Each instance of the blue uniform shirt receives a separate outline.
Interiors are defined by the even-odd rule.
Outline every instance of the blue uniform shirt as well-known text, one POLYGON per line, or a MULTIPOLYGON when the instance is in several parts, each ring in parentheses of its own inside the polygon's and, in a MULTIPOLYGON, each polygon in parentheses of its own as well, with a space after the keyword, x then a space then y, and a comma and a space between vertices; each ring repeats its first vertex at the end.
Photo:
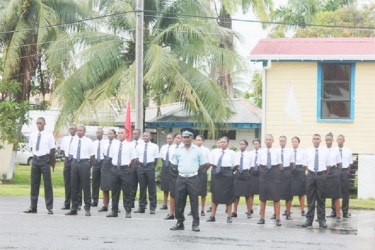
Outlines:
POLYGON ((204 153, 199 147, 194 144, 192 144, 190 148, 188 150, 184 147, 183 147, 176 149, 170 161, 173 165, 177 165, 178 167, 179 172, 183 174, 193 174, 197 172, 200 166, 205 164, 209 162, 208 161, 204 153))

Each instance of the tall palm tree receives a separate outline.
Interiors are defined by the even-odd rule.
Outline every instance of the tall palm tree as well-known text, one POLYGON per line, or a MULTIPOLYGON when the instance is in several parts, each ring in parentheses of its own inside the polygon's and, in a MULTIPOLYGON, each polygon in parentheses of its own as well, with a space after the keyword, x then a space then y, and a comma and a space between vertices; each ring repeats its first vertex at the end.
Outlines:
MULTIPOLYGON (((160 103, 167 99, 181 101, 188 112, 196 117, 197 121, 206 126, 212 133, 218 124, 225 123, 232 113, 226 100, 226 95, 216 83, 216 79, 209 77, 211 70, 217 70, 222 67, 227 70, 243 67, 247 61, 232 50, 220 47, 220 41, 229 35, 237 37, 236 33, 230 30, 219 26, 216 22, 209 19, 192 18, 187 15, 202 16, 211 16, 212 12, 209 0, 176 0, 172 1, 148 0, 145 5, 144 76, 144 100, 152 99, 160 103), (223 65, 218 64, 223 61, 223 65)), ((56 91, 62 111, 58 120, 59 125, 63 124, 70 119, 76 120, 79 114, 112 105, 115 100, 119 100, 134 96, 134 82, 135 66, 134 45, 135 39, 134 0, 121 1, 104 1, 100 6, 100 13, 116 14, 107 21, 112 32, 78 33, 74 35, 69 35, 71 44, 83 44, 84 48, 75 58, 79 63, 79 67, 65 78, 56 91), (117 13, 129 13, 121 15, 117 13)), ((55 61, 68 61, 71 55, 68 50, 55 50, 68 42, 64 36, 61 42, 54 43, 48 54, 48 60, 55 61)))

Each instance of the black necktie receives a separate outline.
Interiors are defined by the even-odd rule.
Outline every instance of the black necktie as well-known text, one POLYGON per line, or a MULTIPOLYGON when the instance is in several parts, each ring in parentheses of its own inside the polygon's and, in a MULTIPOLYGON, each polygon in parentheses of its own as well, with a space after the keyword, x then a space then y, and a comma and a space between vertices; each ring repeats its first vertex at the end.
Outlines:
POLYGON ((35 150, 36 148, 36 151, 39 151, 41 138, 41 134, 40 131, 37 138, 36 146, 35 150))

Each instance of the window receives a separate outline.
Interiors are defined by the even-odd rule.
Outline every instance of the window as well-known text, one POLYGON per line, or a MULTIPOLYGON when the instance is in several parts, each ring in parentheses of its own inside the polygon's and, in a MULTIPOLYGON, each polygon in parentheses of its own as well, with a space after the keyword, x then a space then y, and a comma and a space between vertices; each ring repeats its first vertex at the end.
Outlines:
POLYGON ((355 64, 349 63, 322 63, 318 65, 318 121, 331 121, 335 122, 349 121, 353 121, 354 115, 354 84, 355 64))
MULTIPOLYGON (((217 132, 216 136, 213 138, 217 139, 215 138, 220 138, 224 136, 226 136, 230 139, 228 140, 236 140, 236 130, 218 130, 215 132, 217 132)), ((204 130, 202 135, 207 139, 208 137, 208 130, 204 130)))

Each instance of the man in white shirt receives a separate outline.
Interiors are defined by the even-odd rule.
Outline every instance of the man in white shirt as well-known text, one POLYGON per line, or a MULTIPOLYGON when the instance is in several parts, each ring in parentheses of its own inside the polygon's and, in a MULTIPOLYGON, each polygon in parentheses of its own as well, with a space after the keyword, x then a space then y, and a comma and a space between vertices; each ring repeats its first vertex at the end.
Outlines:
POLYGON ((167 144, 163 145, 161 149, 160 150, 160 158, 162 161, 162 168, 160 173, 161 177, 160 179, 161 181, 161 189, 164 193, 163 206, 159 209, 163 210, 167 210, 168 209, 167 202, 168 204, 169 188, 169 179, 168 175, 169 169, 170 160, 172 156, 171 151, 172 151, 173 143, 173 135, 174 134, 171 133, 167 134, 166 139, 167 144))
POLYGON ((85 126, 78 126, 77 131, 77 136, 73 139, 72 146, 72 155, 73 159, 72 168, 72 206, 70 211, 65 215, 77 215, 77 212, 79 203, 78 198, 78 194, 83 191, 85 214, 87 216, 91 216, 90 210, 91 204, 90 174, 90 170, 94 163, 95 159, 95 148, 91 139, 85 136, 86 129, 85 126))
POLYGON ((64 179, 65 197, 64 206, 60 209, 65 210, 70 210, 71 204, 71 170, 72 160, 73 160, 71 156, 72 155, 71 150, 71 145, 76 134, 77 129, 76 125, 72 124, 69 128, 69 135, 63 137, 61 147, 61 155, 64 156, 64 168, 63 175, 64 179))
POLYGON ((314 220, 316 202, 317 204, 317 214, 320 228, 327 228, 325 217, 325 199, 324 195, 325 181, 327 175, 328 157, 329 152, 328 152, 327 148, 320 146, 321 140, 321 136, 318 134, 314 134, 312 140, 314 146, 305 150, 305 160, 304 165, 308 170, 306 181, 306 190, 308 206, 308 211, 306 214, 306 220, 302 227, 311 227, 314 220))
POLYGON ((342 160, 342 167, 340 172, 341 178, 342 203, 342 206, 343 218, 349 218, 349 212, 348 214, 349 204, 349 198, 350 176, 350 170, 353 163, 352 154, 352 150, 346 147, 344 147, 345 140, 345 136, 340 134, 337 138, 337 142, 338 146, 337 150, 339 151, 340 156, 342 160))
POLYGON ((112 180, 112 212, 106 216, 109 217, 118 217, 118 210, 119 196, 122 189, 123 195, 123 201, 126 213, 126 218, 131 218, 131 213, 132 203, 131 199, 132 183, 130 178, 131 174, 131 169, 134 167, 135 161, 137 157, 135 149, 131 143, 126 141, 127 132, 125 128, 120 128, 118 132, 118 140, 112 146, 112 150, 109 157, 112 158, 112 171, 113 175, 112 180))
POLYGON ((94 148, 96 149, 95 160, 92 170, 92 206, 95 207, 98 205, 99 193, 101 178, 101 171, 103 163, 105 150, 107 148, 108 140, 103 139, 103 130, 102 128, 98 128, 96 132, 96 136, 97 140, 96 139, 93 143, 94 148))
POLYGON ((157 206, 156 193, 155 170, 159 156, 159 146, 151 142, 151 132, 143 132, 143 145, 137 147, 138 163, 138 179, 140 186, 139 209, 133 212, 138 213, 144 213, 147 205, 146 200, 146 192, 148 189, 148 193, 150 205, 150 214, 155 214, 156 204, 157 206))
POLYGON ((37 206, 38 202, 39 190, 41 179, 42 174, 44 182, 45 198, 46 206, 49 214, 53 214, 53 193, 51 177, 51 170, 50 168, 54 169, 56 160, 55 157, 55 142, 54 138, 52 134, 44 130, 46 122, 44 117, 39 117, 36 122, 38 130, 37 132, 32 133, 29 139, 29 146, 32 150, 33 155, 34 155, 32 164, 31 173, 31 190, 30 194, 31 202, 30 208, 23 213, 37 213, 37 206))
MULTIPOLYGON (((132 187, 133 187, 131 192, 132 208, 134 208, 134 205, 138 188, 138 164, 135 164, 134 168, 132 169, 131 170, 131 175, 132 187)), ((136 152, 138 148, 143 147, 143 144, 144 142, 141 137, 141 130, 139 129, 134 129, 132 135, 133 135, 133 139, 131 142, 132 146, 136 149, 136 152)))

